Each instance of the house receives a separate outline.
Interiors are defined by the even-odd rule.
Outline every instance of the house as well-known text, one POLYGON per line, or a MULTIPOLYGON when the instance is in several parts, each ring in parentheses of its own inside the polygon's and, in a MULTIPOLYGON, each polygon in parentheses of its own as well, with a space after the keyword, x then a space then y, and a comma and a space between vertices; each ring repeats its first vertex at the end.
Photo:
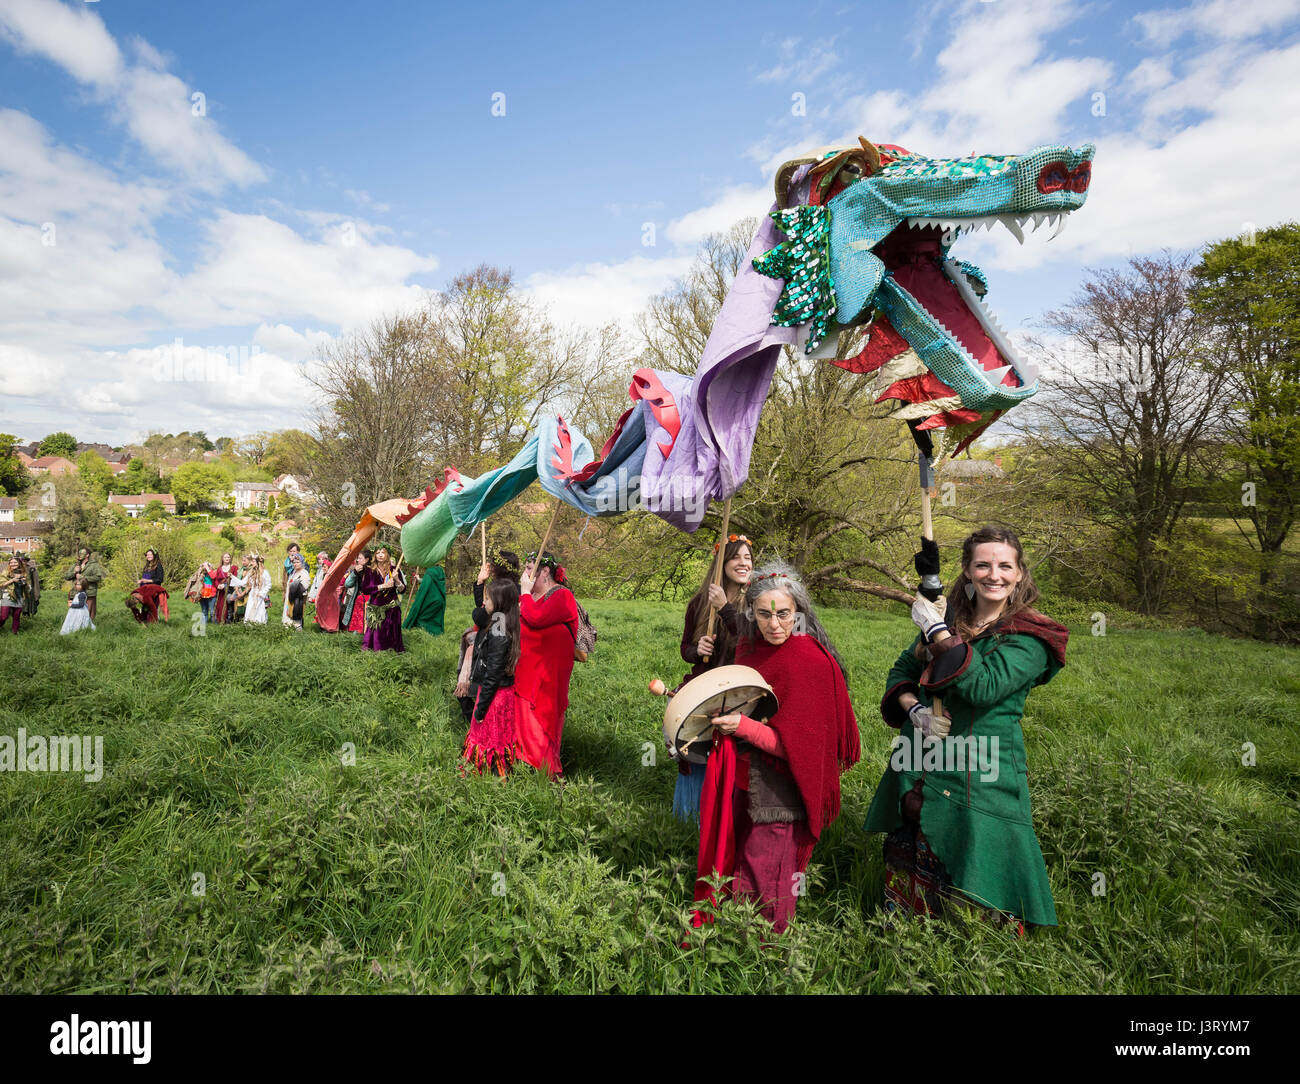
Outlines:
POLYGON ((0 522, 0 551, 11 553, 31 553, 40 543, 40 536, 49 528, 35 522, 27 521, 25 522, 0 522))
POLYGON ((235 482, 233 488, 234 503, 236 512, 243 512, 254 506, 262 509, 266 508, 269 498, 274 497, 278 500, 282 497, 282 492, 274 483, 250 482, 235 482))
POLYGON ((13 497, 0 498, 0 523, 13 523, 15 520, 15 512, 17 508, 17 498, 13 497))
POLYGON ((79 442, 76 446, 76 454, 79 455, 86 451, 92 451, 107 461, 112 455, 116 454, 110 445, 103 443, 87 443, 79 442))
POLYGON ((68 474, 75 474, 77 470, 75 463, 61 456, 42 456, 33 460, 26 466, 30 474, 37 475, 43 475, 58 476, 68 474))
POLYGON ((107 465, 114 476, 122 475, 127 471, 128 465, 126 462, 117 462, 109 460, 107 465))
POLYGON ((111 465, 116 464, 120 464, 124 466, 130 462, 133 457, 130 452, 115 452, 105 457, 106 461, 111 465))
POLYGON ((964 459, 945 461, 938 470, 941 480, 981 483, 1004 480, 1007 476, 1001 466, 1000 460, 964 459))
POLYGON ((310 490, 291 474, 284 474, 275 479, 274 484, 285 494, 305 503, 313 503, 318 498, 314 491, 310 490))
POLYGON ((24 468, 28 468, 33 461, 33 457, 22 450, 15 449, 15 454, 24 468))
POLYGON ((156 500, 162 503, 167 513, 174 515, 176 511, 176 504, 174 496, 168 493, 143 493, 138 495, 119 495, 115 494, 108 497, 108 504, 123 507, 132 518, 138 518, 150 502, 156 500))

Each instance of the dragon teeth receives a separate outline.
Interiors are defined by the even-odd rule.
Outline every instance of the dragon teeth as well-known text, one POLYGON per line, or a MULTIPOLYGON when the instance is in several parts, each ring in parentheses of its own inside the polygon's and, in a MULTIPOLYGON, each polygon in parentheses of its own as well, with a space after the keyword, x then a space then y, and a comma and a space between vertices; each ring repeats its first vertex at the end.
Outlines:
POLYGON ((995 388, 1002 384, 1007 373, 1013 371, 1013 365, 1008 365, 997 369, 986 371, 986 377, 990 385, 995 388))
POLYGON ((1013 215, 1001 216, 1001 221, 1008 231, 1011 232, 1018 242, 1023 245, 1025 239, 1023 231, 1016 219, 1013 215))
POLYGON ((1059 220, 1055 230, 1048 239, 1049 241, 1054 239, 1062 233, 1065 227, 1069 217, 1068 213, 1064 213, 1057 216, 1059 220))

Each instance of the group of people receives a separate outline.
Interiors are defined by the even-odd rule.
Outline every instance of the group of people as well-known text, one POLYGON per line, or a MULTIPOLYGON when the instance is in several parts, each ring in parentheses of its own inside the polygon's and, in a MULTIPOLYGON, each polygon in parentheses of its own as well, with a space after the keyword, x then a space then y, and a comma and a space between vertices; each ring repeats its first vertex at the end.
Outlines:
MULTIPOLYGON (((230 624, 241 622, 247 624, 267 624, 273 580, 264 555, 250 551, 236 566, 230 553, 225 552, 216 566, 204 560, 187 582, 185 597, 199 604, 203 623, 230 624)), ((297 543, 289 543, 283 565, 284 596, 281 619, 283 626, 303 629, 305 606, 314 602, 331 563, 327 553, 318 553, 316 574, 313 580, 309 562, 297 543)))
MULTIPOLYGON (((1021 718, 1029 690, 1048 681, 1064 664, 1068 630, 1033 608, 1039 595, 1016 535, 1003 527, 984 527, 964 540, 960 573, 945 599, 937 603, 918 595, 911 614, 918 633, 887 676, 880 714, 900 734, 894 750, 925 749, 922 757, 890 756, 863 828, 884 834, 885 902, 890 911, 949 917, 958 913, 1010 925, 1022 934, 1027 926, 1057 924, 1044 861, 1032 824, 1021 718), (977 737, 992 752, 992 764, 968 758, 977 737)), ((804 872, 820 835, 840 811, 840 775, 860 759, 859 736, 841 656, 824 629, 796 571, 778 563, 754 570, 751 542, 731 535, 723 550, 721 586, 708 577, 687 608, 680 655, 692 668, 681 684, 716 666, 739 664, 755 668, 776 695, 778 708, 769 720, 734 714, 716 716, 712 746, 680 757, 673 812, 701 821, 695 899, 716 901, 715 882, 722 877, 735 897, 755 900, 778 933, 793 916, 804 872)), ((938 560, 930 542, 917 561, 938 560)), ((707 912, 696 911, 696 926, 707 920, 707 912)))
MULTIPOLYGON (((961 913, 1024 928, 1057 923, 1053 899, 1032 821, 1021 719, 1029 690, 1048 681, 1064 664, 1068 630, 1033 608, 1039 595, 1016 535, 1003 527, 984 527, 964 540, 960 572, 945 599, 916 598, 911 614, 918 633, 889 670, 879 708, 884 722, 900 732, 894 750, 925 749, 925 757, 890 756, 863 827, 884 834, 885 896, 889 910, 945 917, 961 913), (977 737, 994 751, 992 765, 943 753, 953 740, 972 752, 977 737)), ((679 764, 672 811, 699 824, 696 901, 715 900, 719 876, 734 896, 755 900, 778 933, 794 914, 803 875, 820 835, 840 813, 840 776, 860 759, 859 735, 841 655, 822 625, 798 572, 780 562, 755 569, 753 543, 734 534, 715 549, 715 565, 687 606, 680 651, 690 669, 678 687, 715 667, 739 663, 757 671, 775 695, 778 709, 766 720, 735 714, 714 717, 712 743, 671 753, 679 764)), ((467 727, 463 767, 507 776, 520 763, 558 776, 570 681, 586 617, 553 553, 530 553, 523 563, 509 550, 495 550, 482 564, 474 589, 473 627, 463 633, 455 691, 467 727)), ((386 547, 359 553, 339 588, 339 631, 360 631, 365 650, 403 650, 401 604, 406 578, 386 547)), ((205 621, 266 623, 272 580, 261 555, 249 553, 237 567, 227 552, 217 566, 204 561, 189 583, 205 621)), ((303 608, 317 600, 330 565, 320 553, 315 576, 295 543, 285 559, 284 624, 302 628, 303 608)), ((63 632, 92 627, 102 569, 84 548, 65 578, 72 581, 63 632)), ((15 556, 0 574, 0 623, 33 609, 39 592, 30 564, 15 556)), ((143 624, 168 616, 163 567, 151 549, 127 604, 143 624)), ((916 563, 938 562, 934 543, 925 543, 916 563)))

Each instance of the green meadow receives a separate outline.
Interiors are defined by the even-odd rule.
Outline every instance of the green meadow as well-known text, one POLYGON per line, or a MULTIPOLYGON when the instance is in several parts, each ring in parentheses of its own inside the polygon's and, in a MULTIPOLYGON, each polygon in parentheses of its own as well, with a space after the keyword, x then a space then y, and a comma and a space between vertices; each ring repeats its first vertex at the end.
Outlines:
POLYGON ((590 663, 575 666, 559 784, 524 769, 508 780, 458 774, 464 730, 452 693, 457 631, 468 623, 469 599, 449 599, 447 635, 407 632, 405 655, 361 653, 357 636, 227 626, 192 636, 194 606, 177 600, 168 625, 137 627, 115 592, 101 595, 98 632, 59 637, 63 601, 53 591, 21 635, 0 634, 0 734, 103 735, 105 768, 98 783, 67 772, 0 774, 0 989, 6 992, 732 992, 1256 993, 1300 991, 1300 667, 1295 650, 1109 618, 1104 636, 1094 636, 1088 613, 1046 610, 1071 624, 1070 662, 1052 683, 1031 693, 1024 722, 1035 817, 1061 924, 1020 939, 995 927, 885 918, 880 840, 860 827, 891 744, 876 707, 891 663, 912 637, 902 614, 832 609, 823 617, 844 656, 863 739, 863 761, 844 778, 843 814, 820 840, 792 928, 774 941, 751 906, 723 904, 711 928, 688 931, 697 833, 670 816, 675 769, 662 750, 662 702, 645 691, 650 678, 679 679, 680 606, 591 601, 600 641, 590 663))

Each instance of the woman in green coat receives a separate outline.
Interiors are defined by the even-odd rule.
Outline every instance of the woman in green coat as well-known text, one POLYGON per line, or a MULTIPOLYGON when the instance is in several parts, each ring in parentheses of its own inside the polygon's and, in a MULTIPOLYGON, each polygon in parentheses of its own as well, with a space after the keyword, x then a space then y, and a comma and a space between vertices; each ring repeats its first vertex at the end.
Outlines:
POLYGON ((975 910, 999 921, 1051 926, 1057 921, 1043 857, 1032 825, 1021 718, 1029 690, 1048 681, 1064 663, 1068 630, 1031 608, 1039 595, 1015 534, 1004 528, 984 526, 963 543, 962 572, 949 593, 945 611, 918 596, 912 616, 921 633, 891 668, 881 706, 884 721, 901 731, 865 821, 867 832, 885 832, 886 909, 943 917, 956 909, 975 910), (935 699, 942 700, 942 714, 935 713, 935 699))

